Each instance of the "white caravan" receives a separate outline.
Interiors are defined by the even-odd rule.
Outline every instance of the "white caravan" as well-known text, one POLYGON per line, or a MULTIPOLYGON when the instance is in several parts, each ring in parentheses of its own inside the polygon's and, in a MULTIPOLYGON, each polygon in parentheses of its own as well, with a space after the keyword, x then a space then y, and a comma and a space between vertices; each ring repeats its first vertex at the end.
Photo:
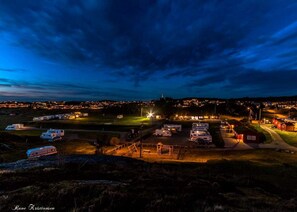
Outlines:
POLYGON ((169 131, 176 132, 181 132, 182 130, 182 125, 172 124, 164 124, 164 129, 171 130, 169 131))
POLYGON ((212 141, 212 137, 208 131, 202 130, 191 130, 190 133, 190 139, 188 140, 192 141, 195 141, 196 142, 200 140, 202 140, 208 143, 211 143, 212 141))
POLYGON ((22 124, 11 124, 13 125, 9 125, 4 129, 7 130, 19 130, 23 128, 25 126, 22 124))
POLYGON ((197 123, 192 123, 192 130, 198 130, 201 129, 199 130, 203 129, 208 130, 209 128, 209 123, 205 123, 199 122, 197 123))
POLYGON ((172 136, 172 133, 170 131, 163 128, 161 129, 156 129, 154 133, 154 135, 159 136, 168 137, 172 136))
POLYGON ((64 136, 64 130, 58 129, 50 129, 48 130, 47 131, 47 132, 42 133, 40 137, 40 138, 48 140, 52 139, 51 140, 57 137, 61 137, 64 136))
POLYGON ((190 133, 190 137, 195 137, 207 135, 211 135, 210 134, 207 130, 191 130, 190 133))
POLYGON ((52 146, 44 146, 42 147, 34 148, 27 150, 27 152, 26 153, 28 158, 37 158, 43 156, 55 154, 57 154, 57 150, 56 147, 52 146))

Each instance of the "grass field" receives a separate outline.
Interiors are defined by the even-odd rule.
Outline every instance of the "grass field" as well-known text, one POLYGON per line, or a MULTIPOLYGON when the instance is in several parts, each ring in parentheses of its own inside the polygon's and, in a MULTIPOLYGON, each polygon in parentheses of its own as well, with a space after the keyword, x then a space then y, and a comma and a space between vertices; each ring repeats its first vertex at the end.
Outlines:
POLYGON ((45 130, 13 130, 15 131, 0 131, 0 133, 3 132, 2 133, 4 132, 9 133, 14 135, 23 136, 40 136, 42 132, 45 132, 45 130))
POLYGON ((272 141, 272 139, 270 133, 269 133, 260 127, 259 124, 252 124, 251 126, 260 133, 263 133, 265 137, 265 142, 263 143, 271 143, 272 141))
POLYGON ((90 125, 88 124, 96 125, 100 125, 105 124, 110 125, 108 124, 119 125, 140 125, 142 124, 146 125, 151 124, 151 120, 145 117, 129 116, 125 116, 124 118, 120 119, 118 119, 114 116, 104 116, 100 115, 102 116, 94 116, 78 118, 70 120, 61 120, 43 121, 38 123, 50 123, 55 122, 59 123, 72 124, 81 124, 90 125))
MULTIPOLYGON (((123 119, 118 119, 115 115, 111 115, 103 114, 99 111, 95 112, 90 110, 89 117, 79 118, 71 120, 54 120, 50 121, 51 123, 55 122, 75 125, 102 125, 106 124, 108 125, 137 126, 142 124, 147 125, 153 124, 149 118, 129 115, 124 115, 123 119)), ((0 129, 5 129, 6 126, 12 124, 20 123, 35 124, 32 121, 33 117, 38 116, 49 115, 74 112, 72 111, 60 110, 56 111, 46 110, 35 110, 27 108, 25 109, 4 109, 0 110, 0 129)), ((39 123, 46 123, 46 121, 39 123)))
POLYGON ((50 142, 43 140, 39 137, 44 130, 32 130, 28 131, 0 131, 0 148, 2 144, 7 145, 11 147, 11 150, 6 150, 1 152, 1 147, 0 150, 0 162, 9 162, 27 158, 26 151, 31 148, 44 146, 49 145, 53 145, 57 147, 59 154, 63 155, 80 154, 95 154, 95 147, 93 144, 96 140, 102 141, 107 145, 108 145, 112 137, 121 138, 122 134, 118 132, 112 132, 104 131, 106 132, 92 131, 65 131, 65 136, 63 140, 64 141, 50 142))
POLYGON ((274 129, 282 138, 284 141, 293 146, 297 147, 297 132, 293 132, 283 131, 278 129, 274 129))
POLYGON ((16 115, 12 116, 8 115, 0 115, 0 129, 4 129, 8 126, 7 125, 13 124, 20 123, 27 121, 31 121, 33 119, 29 116, 25 115, 16 115))

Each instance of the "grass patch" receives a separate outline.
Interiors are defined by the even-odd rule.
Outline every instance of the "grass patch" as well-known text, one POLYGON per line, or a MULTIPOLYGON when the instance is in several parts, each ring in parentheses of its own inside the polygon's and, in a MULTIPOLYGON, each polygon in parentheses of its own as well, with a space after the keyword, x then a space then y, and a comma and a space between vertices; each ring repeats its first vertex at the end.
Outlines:
POLYGON ((89 117, 76 119, 72 120, 55 120, 35 122, 30 122, 30 126, 33 126, 37 128, 47 128, 70 129, 79 129, 90 130, 113 131, 117 131, 126 132, 133 128, 139 127, 143 124, 145 129, 153 125, 157 124, 157 121, 150 121, 149 119, 135 116, 125 117, 121 119, 102 117, 104 118, 93 116, 93 117, 89 117))
POLYGON ((270 133, 263 129, 257 124, 252 124, 251 126, 258 132, 264 134, 265 138, 264 144, 265 143, 270 143, 272 142, 272 138, 270 134, 270 133))
POLYGON ((274 129, 276 133, 277 132, 285 142, 293 146, 297 147, 297 132, 294 132, 282 131, 278 129, 274 129))
POLYGON ((0 131, 0 132, 4 132, 15 135, 20 136, 40 136, 42 132, 45 132, 45 130, 17 130, 13 131, 0 131))
POLYGON ((100 125, 105 124, 124 125, 139 125, 143 124, 148 125, 150 124, 150 120, 149 119, 144 117, 130 116, 123 116, 125 117, 121 119, 117 119, 116 116, 89 116, 91 117, 86 117, 69 120, 59 120, 45 121, 37 122, 41 124, 44 123, 50 123, 54 122, 58 123, 71 124, 76 125, 74 124, 85 125, 100 125))

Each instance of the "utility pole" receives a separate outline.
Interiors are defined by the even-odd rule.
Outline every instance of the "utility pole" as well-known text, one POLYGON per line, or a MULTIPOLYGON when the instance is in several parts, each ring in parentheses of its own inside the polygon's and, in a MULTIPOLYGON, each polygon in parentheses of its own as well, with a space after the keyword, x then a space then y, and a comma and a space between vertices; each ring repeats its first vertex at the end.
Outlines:
POLYGON ((140 158, 142 158, 142 133, 143 123, 140 127, 140 158))
MULTIPOLYGON (((261 124, 261 108, 260 106, 259 113, 259 127, 261 124)), ((264 122, 264 124, 265 124, 265 123, 264 122)))

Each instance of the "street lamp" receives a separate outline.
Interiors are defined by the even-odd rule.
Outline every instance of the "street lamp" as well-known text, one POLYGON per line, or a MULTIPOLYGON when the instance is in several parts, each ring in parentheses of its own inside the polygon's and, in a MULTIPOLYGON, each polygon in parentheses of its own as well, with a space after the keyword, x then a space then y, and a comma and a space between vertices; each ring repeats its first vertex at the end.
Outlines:
POLYGON ((249 107, 247 108, 249 112, 248 119, 249 124, 250 122, 251 112, 251 108, 249 107))
POLYGON ((147 118, 152 118, 154 114, 151 110, 147 115, 147 118))
POLYGON ((143 124, 141 124, 140 129, 140 156, 138 157, 142 158, 142 134, 143 124))

